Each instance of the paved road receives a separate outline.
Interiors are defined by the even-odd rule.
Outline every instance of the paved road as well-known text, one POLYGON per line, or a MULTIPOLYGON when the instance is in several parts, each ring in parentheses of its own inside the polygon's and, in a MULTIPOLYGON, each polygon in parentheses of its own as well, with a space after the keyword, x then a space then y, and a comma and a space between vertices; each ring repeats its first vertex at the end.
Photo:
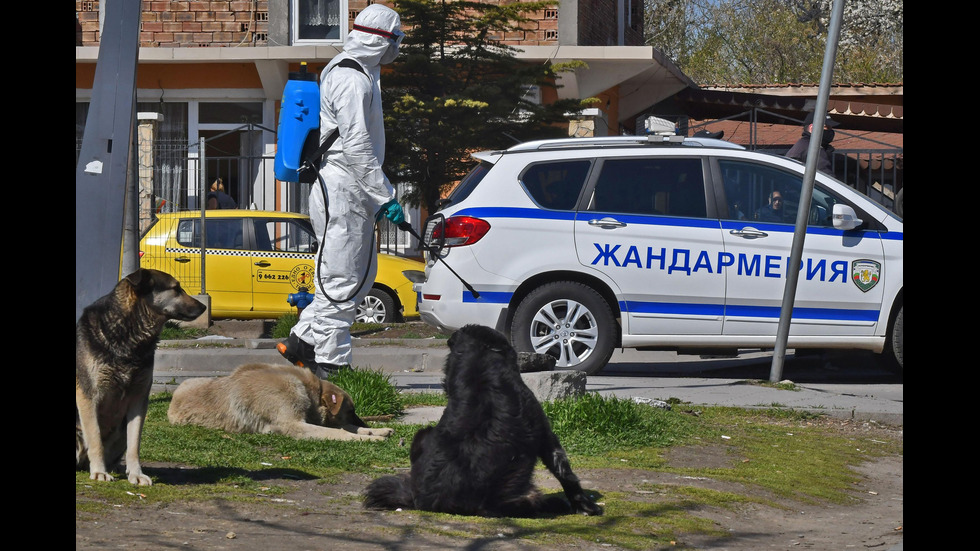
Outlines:
MULTIPOLYGON (((903 425, 903 379, 879 367, 870 353, 834 352, 819 356, 799 356, 788 354, 784 363, 782 377, 795 383, 795 391, 757 384, 770 380, 772 354, 765 352, 745 354, 737 358, 703 358, 696 356, 678 356, 671 352, 616 351, 607 367, 599 374, 588 378, 586 390, 622 397, 656 400, 675 398, 693 405, 716 405, 740 407, 790 407, 861 420, 872 420, 893 425, 903 425)), ((237 366, 250 362, 287 363, 274 349, 276 341, 267 339, 232 339, 207 337, 196 341, 163 341, 157 352, 153 391, 172 390, 183 380, 189 377, 226 375, 237 366)), ((442 367, 447 351, 443 341, 426 342, 409 339, 402 341, 379 341, 375 339, 354 339, 354 358, 358 367, 385 371, 396 386, 407 391, 441 389, 442 367)))

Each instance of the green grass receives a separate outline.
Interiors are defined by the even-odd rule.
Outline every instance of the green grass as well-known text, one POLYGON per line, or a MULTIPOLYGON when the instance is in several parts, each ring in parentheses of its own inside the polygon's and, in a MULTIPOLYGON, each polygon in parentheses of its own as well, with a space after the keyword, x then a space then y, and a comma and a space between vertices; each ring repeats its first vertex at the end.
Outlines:
POLYGON ((184 327, 173 321, 167 321, 161 333, 160 340, 196 339, 208 335, 208 331, 204 329, 189 327, 184 327))
MULTIPOLYGON (((575 469, 640 469, 731 482, 733 488, 755 488, 755 492, 722 492, 680 484, 640 486, 643 491, 657 493, 656 500, 639 501, 615 487, 588 488, 598 492, 606 513, 600 517, 569 516, 550 519, 484 519, 420 512, 419 530, 452 534, 462 517, 468 536, 505 534, 552 546, 564 543, 617 546, 624 549, 678 548, 670 544, 691 534, 725 537, 716 526, 695 514, 703 507, 734 508, 750 502, 781 506, 754 496, 762 493, 805 503, 849 503, 856 499, 851 488, 860 479, 852 467, 880 456, 903 454, 902 442, 867 436, 844 436, 826 427, 820 416, 783 409, 755 410, 706 406, 694 412, 673 400, 670 410, 591 393, 542 404, 575 469), (669 450, 679 446, 711 453, 723 460, 699 467, 671 464, 667 459, 669 450)), ((328 480, 344 472, 365 473, 374 476, 410 466, 408 443, 422 426, 397 423, 397 415, 408 407, 445 404, 444 393, 398 393, 384 373, 353 368, 331 378, 353 396, 360 415, 395 415, 395 420, 368 424, 395 428, 394 436, 383 442, 304 441, 278 435, 235 434, 200 427, 170 425, 166 415, 172 395, 164 393, 152 395, 141 446, 143 462, 164 462, 197 467, 180 471, 189 479, 173 484, 157 480, 149 487, 134 488, 121 473, 113 484, 93 484, 85 471, 76 471, 76 515, 97 515, 106 508, 131 503, 135 492, 148 504, 220 499, 258 501, 257 495, 288 495, 286 488, 270 485, 270 479, 328 480)))
POLYGON ((298 314, 290 313, 284 315, 278 319, 271 332, 271 338, 276 339, 285 339, 289 337, 290 331, 294 325, 298 322, 298 314))

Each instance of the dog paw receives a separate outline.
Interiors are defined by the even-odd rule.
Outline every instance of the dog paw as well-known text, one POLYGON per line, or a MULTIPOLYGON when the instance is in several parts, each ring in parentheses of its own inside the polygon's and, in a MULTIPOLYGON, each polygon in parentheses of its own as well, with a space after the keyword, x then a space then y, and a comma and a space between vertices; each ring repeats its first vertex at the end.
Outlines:
POLYGON ((90 474, 90 480, 100 481, 111 482, 115 479, 113 476, 105 472, 97 471, 92 471, 90 474))
POLYGON ((586 496, 582 496, 572 501, 572 506, 576 513, 588 516, 599 516, 603 514, 603 508, 586 496))
POLYGON ((394 433, 394 428, 358 428, 358 434, 374 436, 388 437, 394 433))
POLYGON ((152 481, 149 476, 146 475, 141 472, 136 473, 128 473, 128 481, 134 485, 143 486, 148 486, 152 485, 152 481))

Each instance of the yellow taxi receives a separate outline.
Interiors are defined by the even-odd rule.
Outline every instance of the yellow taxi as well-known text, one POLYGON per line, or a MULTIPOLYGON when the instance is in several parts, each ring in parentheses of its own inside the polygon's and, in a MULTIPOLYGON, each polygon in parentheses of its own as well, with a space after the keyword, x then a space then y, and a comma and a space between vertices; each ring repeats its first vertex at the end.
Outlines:
MULTIPOLYGON (((230 209, 206 211, 206 222, 201 232, 202 214, 198 211, 159 214, 154 222, 141 236, 139 251, 141 267, 157 269, 172 274, 191 293, 201 293, 203 272, 203 290, 211 298, 211 318, 263 319, 277 318, 307 305, 305 292, 313 293, 315 287, 314 268, 318 243, 308 216, 289 212, 230 209), (206 246, 202 256, 202 232, 206 246)), ((359 306, 356 320, 362 322, 391 323, 418 316, 415 292, 403 272, 409 270, 424 271, 423 262, 379 252, 377 277, 369 294, 359 306)))

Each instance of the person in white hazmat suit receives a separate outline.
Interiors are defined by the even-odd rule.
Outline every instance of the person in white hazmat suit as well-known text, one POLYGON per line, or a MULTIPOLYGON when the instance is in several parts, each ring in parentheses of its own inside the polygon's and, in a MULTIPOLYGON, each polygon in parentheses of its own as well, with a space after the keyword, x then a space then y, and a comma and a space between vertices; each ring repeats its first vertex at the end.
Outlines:
POLYGON ((315 268, 316 284, 314 299, 302 312, 289 337, 277 345, 279 352, 293 364, 306 367, 322 378, 352 364, 350 328, 354 321, 358 305, 370 291, 377 272, 374 230, 376 220, 384 215, 396 225, 404 221, 403 211, 395 199, 394 189, 382 169, 385 147, 380 78, 381 65, 391 63, 397 55, 404 35, 400 29, 400 16, 392 8, 372 3, 358 14, 341 53, 326 66, 320 76, 320 135, 321 143, 338 128, 339 137, 324 155, 318 181, 313 184, 309 200, 311 221, 320 242, 319 260, 315 268), (346 59, 356 60, 364 72, 338 64, 346 59))

